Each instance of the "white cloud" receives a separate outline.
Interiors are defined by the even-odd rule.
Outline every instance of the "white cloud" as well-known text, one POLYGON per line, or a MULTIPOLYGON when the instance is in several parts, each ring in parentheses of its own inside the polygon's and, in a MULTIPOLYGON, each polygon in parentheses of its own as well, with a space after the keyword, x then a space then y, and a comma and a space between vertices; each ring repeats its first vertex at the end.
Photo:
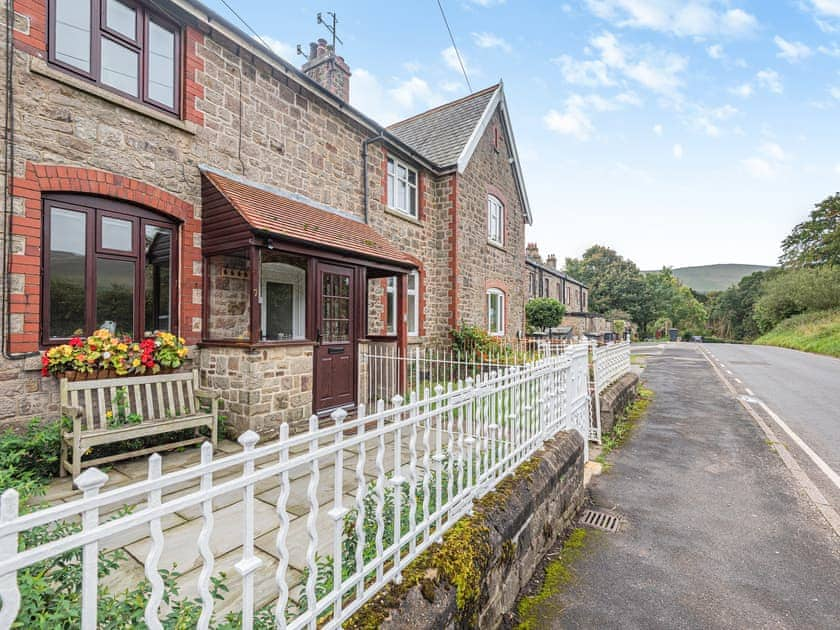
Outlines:
POLYGON ((707 47, 706 51, 709 56, 713 59, 719 60, 724 58, 725 55, 723 46, 719 44, 715 44, 707 47))
POLYGON ((754 91, 752 85, 749 83, 745 83, 730 89, 730 92, 742 98, 748 98, 752 95, 754 91))
POLYGON ((836 100, 840 101, 840 87, 834 86, 829 89, 829 94, 836 100))
POLYGON ((275 54, 288 61, 293 60, 297 50, 292 46, 282 41, 267 35, 260 35, 257 40, 268 46, 275 54))
POLYGON ((661 124, 657 124, 653 126, 653 132, 658 136, 662 136, 663 134, 663 127, 661 124))
POLYGON ((451 93, 460 90, 462 86, 462 82, 450 81, 445 81, 440 84, 440 89, 447 93, 451 93))
POLYGON ((425 79, 415 76, 394 83, 389 87, 384 86, 375 75, 362 67, 354 70, 351 86, 351 104, 358 109, 382 124, 390 124, 440 104, 448 100, 439 92, 431 87, 425 79))
POLYGON ((831 17, 840 17, 840 0, 811 0, 812 9, 819 14, 831 17))
POLYGON ((818 47, 818 51, 822 54, 833 57, 840 57, 840 46, 836 43, 832 43, 830 47, 822 45, 818 47))
POLYGON ((552 109, 544 116, 543 121, 548 129, 564 135, 571 135, 582 141, 589 140, 595 129, 591 116, 592 113, 597 113, 621 110, 625 105, 639 106, 643 103, 633 92, 625 92, 617 95, 612 99, 596 94, 583 95, 573 94, 566 99, 563 110, 552 109))
POLYGON ((777 57, 784 59, 791 63, 795 63, 811 56, 812 52, 808 46, 800 42, 791 42, 779 36, 775 36, 774 41, 779 49, 777 57))
POLYGON ((469 3, 482 7, 486 8, 503 4, 507 1, 505 0, 468 0, 469 3))
POLYGON ((758 147, 757 154, 741 161, 742 165, 751 176, 757 179, 768 179, 777 176, 781 171, 789 160, 789 156, 778 144, 771 142, 766 142, 758 147))
POLYGON ((572 135, 581 140, 588 140, 594 128, 590 118, 582 111, 573 107, 568 107, 564 112, 560 112, 554 109, 549 110, 543 119, 545 124, 549 130, 565 135, 572 135))
POLYGON ((680 160, 683 156, 684 152, 683 148, 681 144, 674 144, 672 149, 673 155, 677 160, 680 160))
POLYGON ((466 56, 462 53, 460 55, 460 62, 459 64, 458 53, 453 46, 450 46, 441 51, 441 56, 447 67, 459 73, 462 73, 461 62, 465 70, 468 74, 473 70, 468 64, 466 56))
POLYGON ((414 74, 418 72, 422 67, 421 63, 414 61, 410 61, 408 62, 403 62, 402 67, 408 72, 414 74))
POLYGON ((840 174, 840 163, 839 163, 835 165, 834 169, 835 173, 840 174))
POLYGON ((741 36, 753 32, 758 25, 755 17, 739 8, 731 9, 727 7, 728 3, 715 0, 693 0, 687 1, 665 0, 586 0, 586 4, 593 14, 620 27, 646 28, 680 36, 699 37, 715 35, 741 36))
POLYGON ((490 32, 480 32, 482 33, 473 32, 472 35, 474 42, 479 48, 498 48, 506 53, 512 53, 512 47, 505 39, 490 32))
POLYGON ((691 120, 692 125, 697 128, 710 137, 718 137, 722 134, 720 124, 735 116, 738 112, 738 109, 728 104, 715 108, 707 108, 700 106, 694 107, 698 111, 691 120))
POLYGON ((634 46, 622 43, 613 33, 605 32, 591 39, 586 52, 598 54, 596 59, 576 59, 568 55, 563 55, 553 60, 559 66, 564 79, 570 84, 590 86, 607 86, 616 85, 619 79, 630 79, 650 90, 662 94, 675 96, 682 83, 681 76, 687 66, 688 58, 650 46, 634 46))
POLYGON ((783 87, 779 75, 776 71, 768 69, 759 71, 756 75, 756 80, 760 86, 764 87, 770 91, 779 94, 783 92, 783 87))

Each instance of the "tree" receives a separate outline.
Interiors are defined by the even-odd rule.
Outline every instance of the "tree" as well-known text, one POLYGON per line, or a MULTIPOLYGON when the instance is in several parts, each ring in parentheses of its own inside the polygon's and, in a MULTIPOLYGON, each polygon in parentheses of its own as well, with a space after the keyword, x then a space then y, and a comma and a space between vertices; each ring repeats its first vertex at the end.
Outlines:
POLYGON ((625 311, 642 328, 653 318, 646 305, 647 299, 644 278, 635 263, 619 255, 613 250, 601 245, 594 245, 584 252, 580 259, 566 258, 566 270, 569 275, 589 286, 589 300, 590 310, 601 313, 605 313, 616 310, 625 311))
POLYGON ((552 298, 536 298, 529 301, 525 306, 527 324, 536 329, 544 330, 558 326, 561 322, 565 313, 565 307, 559 300, 552 298))
POLYGON ((762 283, 761 294, 754 306, 754 317, 760 332, 766 332, 783 320, 794 315, 807 312, 840 308, 840 266, 822 266, 815 268, 806 268, 786 270, 771 276, 762 283))
POLYGON ((807 220, 795 226, 790 235, 783 240, 780 264, 785 267, 814 267, 824 265, 840 265, 840 193, 835 193, 817 204, 807 220))
POLYGON ((731 287, 711 297, 709 307, 709 326, 715 334, 726 339, 742 340, 751 341, 761 334, 754 318, 754 307, 756 302, 762 294, 762 284, 768 279, 777 274, 778 270, 773 270, 755 272, 742 278, 737 285, 731 287))

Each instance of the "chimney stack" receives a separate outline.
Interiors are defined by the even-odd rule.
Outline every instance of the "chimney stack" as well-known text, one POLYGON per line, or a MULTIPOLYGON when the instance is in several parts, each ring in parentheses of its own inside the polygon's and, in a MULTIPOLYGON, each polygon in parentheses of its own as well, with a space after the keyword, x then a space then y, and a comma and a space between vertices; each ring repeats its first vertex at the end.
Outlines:
POLYGON ((542 263, 542 261, 538 247, 536 243, 528 243, 526 247, 526 257, 539 263, 542 263))
POLYGON ((547 256, 546 260, 546 264, 547 266, 552 268, 553 269, 557 269, 557 260, 556 255, 552 254, 547 256))
POLYGON ((308 59, 302 66, 302 71, 333 94, 344 101, 349 103, 350 80, 351 72, 343 57, 336 55, 333 46, 328 44, 325 39, 318 39, 317 42, 310 43, 310 53, 308 59))

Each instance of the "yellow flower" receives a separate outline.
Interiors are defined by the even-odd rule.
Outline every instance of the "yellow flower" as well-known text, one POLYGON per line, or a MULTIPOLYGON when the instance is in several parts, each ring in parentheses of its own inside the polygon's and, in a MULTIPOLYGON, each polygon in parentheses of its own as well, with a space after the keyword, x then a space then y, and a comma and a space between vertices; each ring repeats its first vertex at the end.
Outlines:
POLYGON ((139 366, 141 362, 140 359, 134 359, 132 362, 132 366, 134 367, 138 367, 139 366))
POLYGON ((121 352, 126 352, 128 348, 128 346, 124 343, 120 343, 117 345, 117 349, 121 352))
POLYGON ((132 347, 133 350, 135 351, 139 351, 140 349, 140 348, 139 344, 135 343, 134 343, 132 347))
POLYGON ((111 418, 113 417, 113 413, 111 410, 107 410, 109 411, 106 411, 106 417, 110 419, 111 418))
POLYGON ((184 344, 185 344, 185 339, 183 337, 179 337, 178 339, 179 343, 184 344))

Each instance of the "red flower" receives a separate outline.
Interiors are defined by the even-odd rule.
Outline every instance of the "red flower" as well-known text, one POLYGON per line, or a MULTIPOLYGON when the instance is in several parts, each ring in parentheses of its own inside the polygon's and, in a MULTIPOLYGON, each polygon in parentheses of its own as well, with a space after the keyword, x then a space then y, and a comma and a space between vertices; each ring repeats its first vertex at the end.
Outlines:
POLYGON ((48 376, 49 373, 47 368, 45 367, 43 367, 41 371, 41 375, 44 376, 48 376))
POLYGON ((69 345, 73 346, 74 347, 82 347, 83 343, 81 339, 78 337, 74 337, 69 341, 69 345))
POLYGON ((43 366, 47 366, 49 363, 49 359, 47 355, 45 353, 42 357, 42 364, 43 366))

